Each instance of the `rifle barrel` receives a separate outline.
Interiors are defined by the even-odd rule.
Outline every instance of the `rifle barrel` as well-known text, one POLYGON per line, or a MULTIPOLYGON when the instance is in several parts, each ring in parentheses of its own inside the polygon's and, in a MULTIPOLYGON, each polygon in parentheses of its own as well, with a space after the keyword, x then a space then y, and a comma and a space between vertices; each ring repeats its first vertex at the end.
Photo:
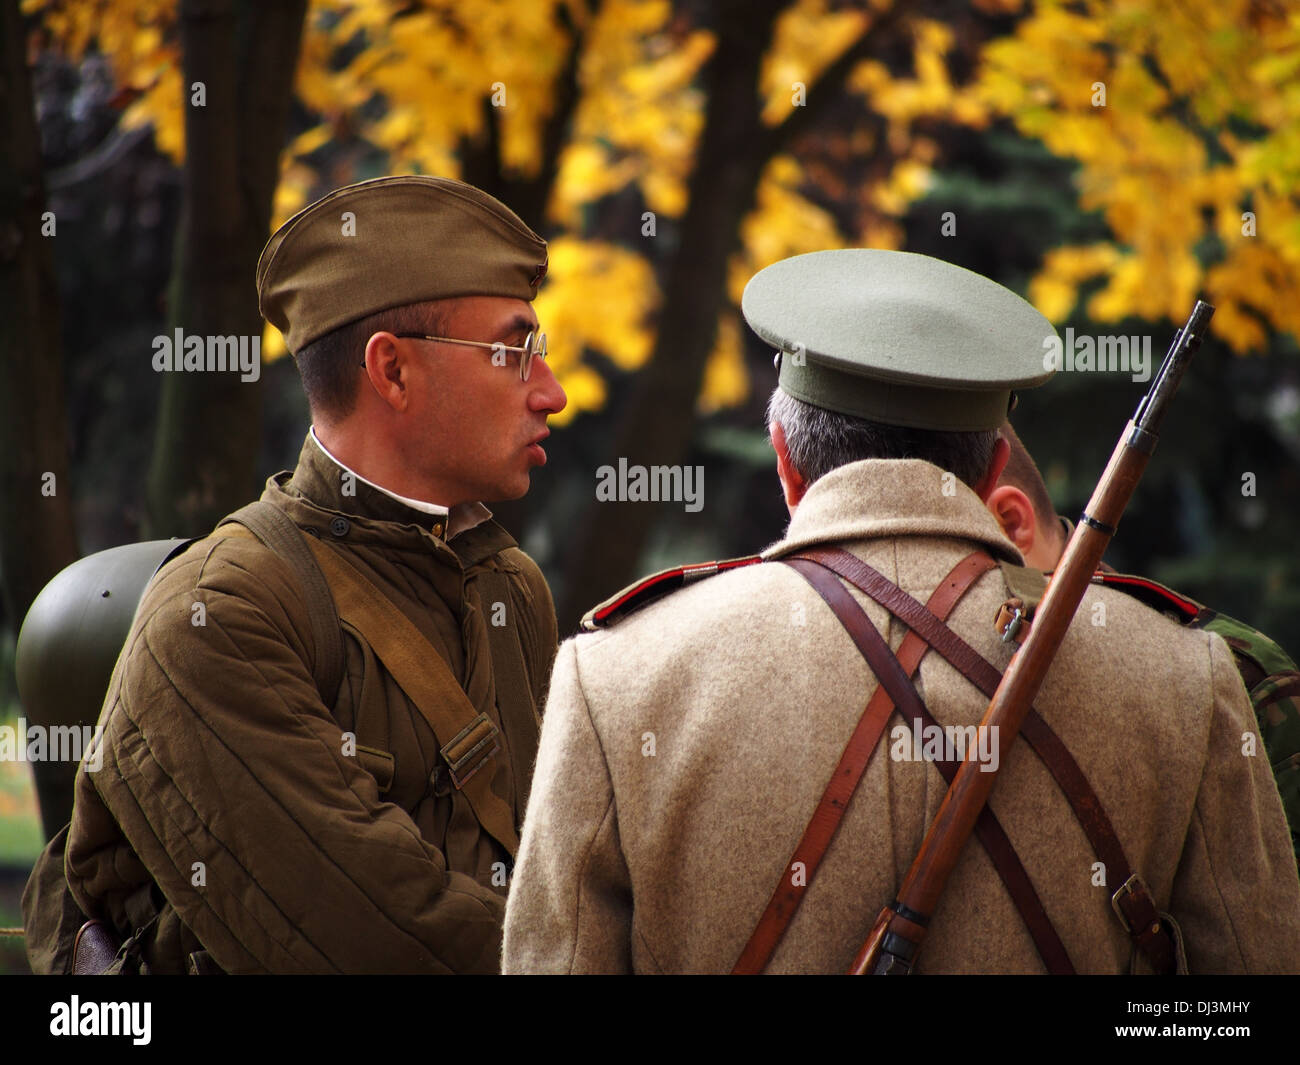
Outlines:
MULTIPOLYGON (((1153 451, 1161 423, 1193 353, 1199 346, 1215 308, 1199 300, 1183 328, 1177 333, 1159 373, 1123 432, 1051 579, 1026 642, 1014 656, 988 705, 979 729, 992 729, 1003 756, 1013 743, 1153 451)), ((934 912, 951 872, 996 781, 997 773, 985 772, 973 751, 957 772, 897 896, 898 909, 928 916, 934 912)), ((856 973, 908 972, 920 947, 914 922, 903 922, 886 909, 850 970, 856 973), (883 944, 900 941, 912 944, 909 957, 894 954, 883 944)))

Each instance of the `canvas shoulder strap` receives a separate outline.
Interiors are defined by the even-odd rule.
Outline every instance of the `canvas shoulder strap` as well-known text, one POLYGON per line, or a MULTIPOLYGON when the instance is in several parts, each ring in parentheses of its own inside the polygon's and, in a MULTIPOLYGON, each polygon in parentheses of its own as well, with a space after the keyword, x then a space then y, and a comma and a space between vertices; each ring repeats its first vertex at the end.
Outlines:
POLYGON ((236 523, 246 528, 291 567, 301 586, 310 621, 315 652, 314 679, 326 705, 334 707, 345 670, 345 651, 333 597, 324 576, 312 557, 303 534, 285 513, 266 500, 257 500, 230 514, 221 524, 236 523))
MULTIPOLYGON (((314 678, 321 693, 337 693, 346 667, 340 619, 358 631, 433 730, 454 786, 466 796, 480 824, 513 856, 518 850, 518 834, 510 806, 489 786, 500 748, 500 733, 493 721, 474 707, 443 659, 410 619, 339 553, 302 532, 281 510, 263 499, 238 510, 225 521, 245 527, 290 564, 303 587, 318 655, 314 678)), ((222 529, 223 535, 239 534, 230 529, 222 529)), ((332 707, 335 698, 325 698, 332 707)))
POLYGON ((333 593, 341 620, 357 629, 431 727, 441 746, 441 755, 449 767, 452 783, 468 799, 480 824, 513 856, 517 853, 519 841, 514 818, 507 802, 490 787, 496 755, 501 751, 500 732, 494 722, 472 704, 445 661, 412 621, 340 553, 313 538, 306 541, 333 593))

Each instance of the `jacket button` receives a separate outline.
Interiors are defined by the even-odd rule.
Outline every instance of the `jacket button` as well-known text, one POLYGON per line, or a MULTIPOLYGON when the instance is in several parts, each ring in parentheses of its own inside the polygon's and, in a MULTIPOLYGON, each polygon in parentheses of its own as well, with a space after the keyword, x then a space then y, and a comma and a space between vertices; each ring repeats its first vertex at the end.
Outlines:
POLYGON ((330 532, 336 537, 342 538, 348 534, 350 527, 348 520, 342 517, 336 517, 331 521, 330 528, 330 532))
POLYGON ((432 532, 435 537, 439 537, 442 535, 443 527, 440 523, 435 523, 432 527, 432 532))

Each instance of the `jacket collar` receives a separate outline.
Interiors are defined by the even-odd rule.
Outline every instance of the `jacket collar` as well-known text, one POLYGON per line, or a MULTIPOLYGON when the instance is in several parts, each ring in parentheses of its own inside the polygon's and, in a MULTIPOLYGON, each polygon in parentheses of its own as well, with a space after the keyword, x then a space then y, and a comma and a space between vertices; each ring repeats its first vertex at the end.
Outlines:
POLYGON ((348 473, 356 480, 379 491, 416 510, 446 517, 448 511, 447 507, 402 496, 370 481, 349 467, 330 452, 316 433, 313 425, 309 429, 309 439, 321 451, 338 466, 348 473))
POLYGON ((483 505, 475 503, 453 506, 447 515, 412 507, 375 485, 358 477, 346 478, 348 470, 324 452, 308 432, 294 472, 281 472, 268 480, 264 497, 274 501, 289 513, 299 525, 357 543, 371 543, 426 550, 430 541, 453 553, 466 568, 517 543, 494 519, 483 505), (452 529, 450 543, 447 538, 449 521, 452 529))
POLYGON ((763 551, 764 559, 775 558, 816 545, 900 536, 945 538, 969 541, 987 549, 996 557, 1023 566, 1023 559, 976 494, 958 479, 948 477, 938 467, 920 460, 866 460, 842 466, 816 481, 801 501, 783 539, 763 551))

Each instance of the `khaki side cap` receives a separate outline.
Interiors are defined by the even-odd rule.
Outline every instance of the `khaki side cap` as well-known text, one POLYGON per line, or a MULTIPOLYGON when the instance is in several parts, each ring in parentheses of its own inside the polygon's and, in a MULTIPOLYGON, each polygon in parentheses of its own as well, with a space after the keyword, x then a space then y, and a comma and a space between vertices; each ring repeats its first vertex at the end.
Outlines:
POLYGON ((547 270, 547 243, 496 198, 468 184, 448 178, 408 175, 376 178, 336 190, 294 215, 271 237, 258 262, 257 277, 260 310, 268 322, 280 329, 291 352, 298 352, 314 340, 363 317, 393 307, 470 295, 498 296, 532 301, 547 270), (344 236, 345 212, 351 212, 355 235, 344 236))

